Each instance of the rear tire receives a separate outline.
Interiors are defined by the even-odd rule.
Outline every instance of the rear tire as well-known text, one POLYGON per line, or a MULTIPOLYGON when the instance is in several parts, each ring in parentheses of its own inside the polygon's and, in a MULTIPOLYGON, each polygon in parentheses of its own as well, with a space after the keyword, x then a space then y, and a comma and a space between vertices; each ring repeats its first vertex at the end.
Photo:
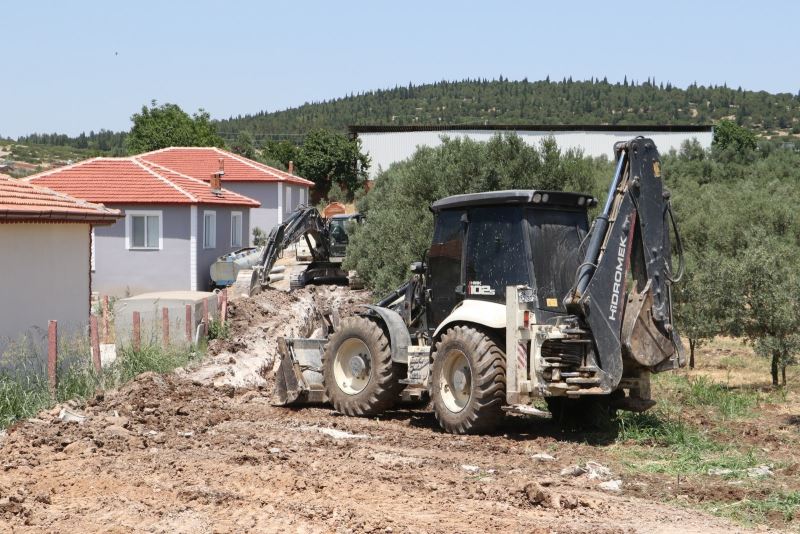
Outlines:
POLYGON ((447 330, 437 345, 432 370, 432 388, 431 393, 435 415, 441 427, 448 432, 456 434, 475 434, 492 432, 504 419, 503 406, 505 402, 506 383, 505 354, 487 335, 467 326, 457 326, 447 330))
POLYGON ((298 274, 290 274, 289 285, 291 291, 304 288, 304 283, 302 277, 302 275, 298 274))
POLYGON ((324 384, 327 396, 337 411, 352 416, 373 416, 393 407, 400 399, 399 395, 405 385, 399 383, 404 367, 392 362, 389 340, 378 324, 364 317, 355 316, 344 318, 325 346, 322 362, 324 384))

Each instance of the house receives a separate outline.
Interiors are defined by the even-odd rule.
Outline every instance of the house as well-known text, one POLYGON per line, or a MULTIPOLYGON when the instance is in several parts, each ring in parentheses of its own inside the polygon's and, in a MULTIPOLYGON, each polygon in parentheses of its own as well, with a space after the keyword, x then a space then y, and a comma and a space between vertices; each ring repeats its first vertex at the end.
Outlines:
POLYGON ((211 283, 209 269, 217 257, 246 245, 250 229, 250 209, 260 207, 258 201, 222 188, 218 178, 210 176, 208 182, 138 157, 116 158, 99 157, 54 169, 26 178, 31 183, 122 210, 125 217, 111 226, 96 229, 94 233, 92 263, 93 291, 114 296, 128 296, 153 291, 176 290, 208 290, 211 283))
POLYGON ((91 228, 107 228, 123 217, 119 211, 85 201, 23 181, 9 178, 0 178, 0 274, 2 278, 2 298, 0 304, 0 353, 4 352, 8 342, 14 342, 32 330, 46 332, 49 319, 58 321, 59 331, 66 334, 86 325, 89 317, 91 296, 90 273, 91 228))
POLYGON ((170 169, 174 171, 206 181, 215 173, 224 172, 221 176, 223 186, 229 190, 251 198, 261 203, 260 207, 251 210, 251 228, 257 227, 268 233, 273 226, 281 222, 300 205, 309 202, 309 188, 315 184, 311 181, 220 149, 211 147, 172 147, 138 155, 139 159, 170 169))

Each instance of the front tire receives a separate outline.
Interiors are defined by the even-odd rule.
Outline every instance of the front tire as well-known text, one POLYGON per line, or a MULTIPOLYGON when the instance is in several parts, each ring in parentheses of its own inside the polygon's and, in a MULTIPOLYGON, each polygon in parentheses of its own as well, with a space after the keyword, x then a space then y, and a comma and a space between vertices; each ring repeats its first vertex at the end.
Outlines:
POLYGON ((342 319, 339 327, 329 339, 325 347, 322 361, 324 385, 328 398, 336 410, 350 416, 375 416, 393 407, 399 400, 399 394, 405 385, 398 383, 404 367, 392 362, 389 340, 378 324, 364 317, 355 316, 342 319))
POLYGON ((441 427, 448 432, 456 434, 473 434, 488 433, 496 429, 504 417, 503 406, 505 402, 505 354, 487 335, 467 326, 457 326, 447 330, 437 345, 432 370, 433 376, 431 393, 435 415, 441 427))

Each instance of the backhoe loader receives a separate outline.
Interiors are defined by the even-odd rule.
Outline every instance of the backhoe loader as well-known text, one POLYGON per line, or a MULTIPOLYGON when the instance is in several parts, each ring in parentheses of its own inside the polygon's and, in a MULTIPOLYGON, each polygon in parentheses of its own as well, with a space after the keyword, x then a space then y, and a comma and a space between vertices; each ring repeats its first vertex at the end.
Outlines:
POLYGON ((275 387, 279 405, 330 402, 341 413, 353 416, 376 416, 402 400, 430 398, 437 419, 444 430, 456 434, 492 432, 507 412, 539 413, 533 402, 543 398, 554 415, 593 401, 614 409, 645 411, 655 403, 650 396, 650 375, 684 365, 683 348, 674 327, 670 286, 681 276, 682 254, 677 273, 673 273, 670 227, 678 250, 681 246, 667 191, 663 186, 658 150, 651 139, 638 138, 615 144, 616 166, 605 205, 589 227, 588 210, 598 202, 588 194, 534 190, 514 190, 455 195, 436 201, 431 206, 435 221, 432 242, 424 261, 413 263, 410 280, 378 303, 364 306, 356 316, 328 320, 322 335, 313 339, 279 338, 281 359, 275 387))

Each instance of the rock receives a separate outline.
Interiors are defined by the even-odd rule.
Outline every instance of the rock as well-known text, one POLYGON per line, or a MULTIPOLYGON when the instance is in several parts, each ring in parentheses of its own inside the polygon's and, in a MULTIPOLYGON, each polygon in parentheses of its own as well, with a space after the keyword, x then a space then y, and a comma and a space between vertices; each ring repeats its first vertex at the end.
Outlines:
POLYGON ((771 466, 765 465, 754 467, 746 470, 748 477, 765 477, 772 476, 773 474, 771 466))
POLYGON ((461 468, 465 471, 472 474, 478 473, 480 470, 479 466, 464 464, 466 465, 461 465, 461 468))
POLYGON ((129 426, 130 422, 128 417, 116 415, 117 416, 110 416, 105 418, 106 423, 110 425, 114 425, 125 428, 129 426))
POLYGON ((577 497, 573 496, 562 496, 560 500, 560 504, 562 508, 567 509, 574 509, 579 506, 579 502, 577 497))
POLYGON ((622 489, 622 480, 616 479, 618 480, 611 480, 603 482, 598 485, 598 488, 605 491, 616 492, 620 492, 622 489))
POLYGON ((64 448, 63 452, 68 455, 73 455, 78 454, 86 449, 86 445, 80 441, 76 441, 71 443, 64 448))
POLYGON ((62 408, 59 412, 57 416, 59 420, 69 423, 74 423, 81 424, 85 422, 88 417, 76 411, 69 410, 66 408, 62 408))
POLYGON ((722 468, 713 468, 708 470, 708 474, 714 476, 725 476, 733 473, 734 471, 732 469, 722 468))
POLYGON ((34 498, 35 501, 44 504, 50 505, 51 503, 51 498, 49 494, 44 492, 36 495, 34 498))
POLYGON ((536 453, 531 456, 534 460, 542 462, 552 461, 556 460, 554 459, 556 458, 546 453, 536 453))
POLYGON ((121 426, 112 424, 106 427, 105 430, 106 434, 115 437, 128 438, 131 434, 131 432, 121 426))
POLYGON ((268 449, 271 454, 279 454, 281 453, 281 449, 276 447, 272 447, 268 449))
POLYGON ((561 476, 569 476, 576 477, 581 476, 587 473, 586 469, 578 465, 574 465, 563 468, 560 473, 561 476))
POLYGON ((530 482, 524 486, 524 492, 531 503, 535 505, 548 506, 552 505, 552 498, 550 492, 544 489, 541 485, 536 482, 530 482))
POLYGON ((0 499, 0 512, 14 514, 19 514, 23 512, 23 507, 21 503, 20 503, 8 497, 0 499))
POLYGON ((185 416, 189 415, 189 411, 188 409, 184 404, 176 409, 175 414, 181 416, 185 416))
POLYGON ((588 479, 595 479, 606 480, 612 478, 612 473, 610 469, 596 462, 590 461, 585 464, 585 468, 588 474, 588 479))

